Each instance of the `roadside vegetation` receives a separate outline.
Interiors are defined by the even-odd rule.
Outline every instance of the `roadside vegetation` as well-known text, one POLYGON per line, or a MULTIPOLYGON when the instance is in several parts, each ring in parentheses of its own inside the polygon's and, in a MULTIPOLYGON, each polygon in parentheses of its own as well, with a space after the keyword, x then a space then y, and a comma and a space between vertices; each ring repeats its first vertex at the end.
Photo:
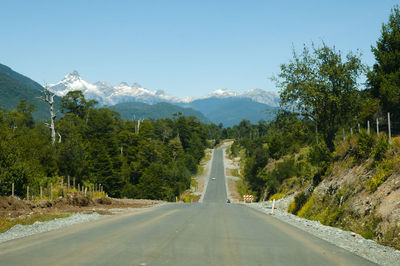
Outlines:
POLYGON ((240 186, 242 191, 254 194, 257 200, 278 199, 289 196, 295 197, 289 206, 288 211, 301 217, 317 220, 324 224, 354 231, 365 237, 400 249, 400 228, 398 222, 400 218, 398 198, 400 197, 400 140, 397 136, 400 132, 400 33, 400 11, 397 5, 392 11, 387 23, 383 24, 380 38, 372 49, 377 62, 370 68, 361 63, 361 54, 351 52, 344 55, 334 47, 330 47, 324 43, 293 52, 293 57, 288 63, 281 66, 281 72, 274 78, 281 91, 281 109, 274 120, 265 125, 251 125, 244 121, 238 125, 234 134, 236 139, 231 148, 231 157, 241 157, 243 162, 243 182, 240 186), (367 78, 365 87, 357 82, 365 74, 367 78))
POLYGON ((11 218, 4 216, 0 217, 0 233, 2 233, 7 231, 13 227, 18 224, 23 225, 31 225, 35 223, 36 222, 43 222, 52 220, 60 218, 65 218, 70 216, 72 214, 35 214, 25 217, 11 218))
POLYGON ((21 198, 26 198, 28 189, 30 195, 39 196, 41 187, 48 191, 53 186, 55 198, 62 192, 56 184, 66 184, 69 177, 71 186, 74 179, 75 187, 101 188, 101 191, 113 197, 120 197, 167 200, 172 201, 184 191, 190 187, 191 177, 197 173, 199 161, 203 158, 206 147, 214 145, 220 130, 219 126, 203 124, 194 117, 185 117, 177 113, 173 119, 145 120, 123 120, 118 113, 106 108, 95 108, 96 101, 87 101, 81 91, 71 91, 62 99, 61 110, 65 115, 55 122, 56 140, 52 145, 50 130, 45 123, 34 121, 31 113, 36 108, 25 100, 21 101, 16 110, 7 112, 0 110, 0 195, 6 196, 12 194, 12 184, 14 183, 15 195, 21 198), (209 143, 207 139, 215 140, 209 143))

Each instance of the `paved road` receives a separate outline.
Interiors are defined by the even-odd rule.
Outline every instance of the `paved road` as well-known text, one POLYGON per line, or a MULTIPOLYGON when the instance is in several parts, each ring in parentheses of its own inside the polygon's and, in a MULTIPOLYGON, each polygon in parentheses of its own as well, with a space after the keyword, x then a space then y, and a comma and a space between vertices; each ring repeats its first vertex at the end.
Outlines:
POLYGON ((225 203, 226 195, 222 155, 221 149, 215 151, 212 169, 210 176, 217 180, 210 180, 203 203, 193 204, 172 204, 148 210, 142 210, 120 216, 114 216, 93 222, 70 227, 0 244, 0 265, 247 265, 373 265, 372 263, 298 229, 279 221, 272 217, 241 205, 225 203))

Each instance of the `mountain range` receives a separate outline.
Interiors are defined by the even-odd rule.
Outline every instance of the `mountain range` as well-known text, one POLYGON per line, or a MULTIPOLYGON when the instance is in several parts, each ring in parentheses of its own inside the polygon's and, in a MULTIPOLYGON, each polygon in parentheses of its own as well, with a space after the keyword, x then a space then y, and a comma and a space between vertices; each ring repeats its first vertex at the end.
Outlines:
POLYGON ((201 122, 206 123, 212 123, 202 112, 189 107, 183 107, 164 102, 153 104, 148 104, 140 102, 126 102, 107 107, 118 112, 122 118, 127 119, 147 119, 151 118, 153 119, 172 118, 175 114, 180 113, 184 116, 194 116, 198 118, 201 122))
POLYGON ((73 71, 68 74, 60 81, 54 84, 49 84, 49 89, 59 96, 64 96, 68 91, 77 90, 81 90, 87 98, 97 100, 100 105, 113 105, 126 102, 141 102, 151 104, 162 102, 166 102, 174 104, 187 104, 197 100, 213 98, 218 98, 222 99, 227 98, 241 98, 250 99, 256 102, 264 104, 273 107, 277 107, 279 104, 279 96, 276 92, 271 92, 260 89, 254 89, 241 94, 235 92, 227 89, 219 89, 210 94, 196 99, 192 97, 180 98, 172 96, 162 90, 152 91, 145 88, 136 82, 130 86, 125 81, 117 85, 112 85, 108 82, 100 81, 93 83, 89 83, 82 78, 77 71, 73 71))
MULTIPOLYGON (((198 98, 189 97, 183 98, 174 97, 162 90, 152 91, 143 87, 137 83, 130 85, 125 82, 115 85, 102 81, 94 83, 89 83, 82 78, 77 71, 72 71, 57 83, 49 85, 49 89, 59 96, 63 96, 70 91, 75 90, 81 90, 88 99, 93 99, 99 102, 100 105, 106 105, 126 116, 131 117, 135 114, 138 116, 148 117, 150 113, 158 117, 157 112, 161 106, 148 106, 138 103, 144 103, 152 105, 159 103, 167 103, 187 108, 191 108, 195 110, 184 110, 183 114, 192 113, 197 109, 208 118, 199 117, 199 114, 195 115, 201 120, 208 119, 217 124, 221 123, 225 126, 232 126, 239 123, 241 120, 246 119, 253 123, 257 123, 260 120, 271 120, 275 115, 274 111, 279 105, 279 95, 275 92, 266 91, 261 89, 254 89, 240 94, 234 91, 226 89, 219 89, 205 96, 198 98), (139 111, 138 108, 146 108, 139 111)), ((167 105, 162 105, 163 109, 168 107, 168 113, 175 109, 167 105)))
MULTIPOLYGON (((55 93, 56 109, 58 111, 63 96, 69 91, 76 90, 81 90, 87 99, 94 99, 98 101, 100 106, 105 106, 119 112, 124 119, 141 118, 161 118, 172 117, 174 113, 181 113, 186 116, 196 116, 201 121, 207 123, 212 122, 217 124, 222 123, 225 127, 234 125, 245 119, 255 123, 261 120, 270 120, 275 116, 274 112, 280 102, 277 93, 256 89, 240 94, 230 90, 224 89, 217 90, 212 93, 200 98, 179 98, 169 95, 163 91, 152 91, 145 88, 136 83, 131 86, 123 82, 118 85, 114 86, 106 82, 97 82, 93 84, 87 82, 80 77, 77 71, 73 71, 58 83, 49 85, 49 89, 55 93)), ((29 78, 13 70, 7 66, 0 64, 0 108, 6 111, 15 109, 21 100, 25 99, 34 104, 36 108, 33 114, 35 121, 49 120, 49 106, 38 98, 42 95, 43 86, 29 78)))

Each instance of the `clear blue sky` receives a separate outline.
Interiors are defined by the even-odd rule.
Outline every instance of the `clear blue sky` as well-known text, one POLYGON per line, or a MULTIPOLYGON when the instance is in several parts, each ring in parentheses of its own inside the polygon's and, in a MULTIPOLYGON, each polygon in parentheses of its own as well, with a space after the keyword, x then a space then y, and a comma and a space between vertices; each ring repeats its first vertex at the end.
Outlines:
POLYGON ((381 0, 323 1, 276 1, 236 0, 222 1, 195 0, 98 1, 81 0, 57 1, 34 1, 0 0, 0 62, 41 83, 55 83, 74 69, 78 70, 83 78, 91 83, 101 80, 117 84, 122 81, 130 83, 137 82, 151 90, 162 89, 175 96, 201 96, 223 87, 241 92, 255 88, 277 90, 269 77, 279 72, 279 65, 291 59, 292 46, 299 48, 304 44, 325 42, 344 52, 359 49, 363 54, 363 62, 371 66, 374 62, 370 49, 379 37, 382 23, 387 22, 390 10, 398 1, 381 0))

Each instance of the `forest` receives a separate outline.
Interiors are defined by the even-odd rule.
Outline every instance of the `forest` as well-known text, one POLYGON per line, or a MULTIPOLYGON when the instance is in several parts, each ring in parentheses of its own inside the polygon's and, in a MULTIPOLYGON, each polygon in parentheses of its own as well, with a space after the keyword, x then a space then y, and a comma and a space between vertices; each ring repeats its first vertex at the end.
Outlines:
POLYGON ((123 120, 118 113, 106 108, 95 108, 96 101, 87 101, 81 91, 73 91, 63 97, 61 105, 62 117, 55 121, 56 140, 52 143, 50 129, 46 123, 34 121, 32 116, 35 106, 23 99, 16 109, 10 112, 0 111, 0 195, 10 195, 12 183, 14 183, 16 196, 24 197, 28 185, 31 191, 38 191, 40 187, 48 187, 50 183, 55 184, 69 177, 82 186, 90 187, 99 184, 108 195, 114 197, 144 198, 151 199, 173 200, 190 186, 191 176, 197 173, 197 166, 204 154, 205 148, 209 145, 206 139, 213 139, 218 127, 203 124, 194 117, 185 117, 178 113, 171 119, 145 120, 123 120))

